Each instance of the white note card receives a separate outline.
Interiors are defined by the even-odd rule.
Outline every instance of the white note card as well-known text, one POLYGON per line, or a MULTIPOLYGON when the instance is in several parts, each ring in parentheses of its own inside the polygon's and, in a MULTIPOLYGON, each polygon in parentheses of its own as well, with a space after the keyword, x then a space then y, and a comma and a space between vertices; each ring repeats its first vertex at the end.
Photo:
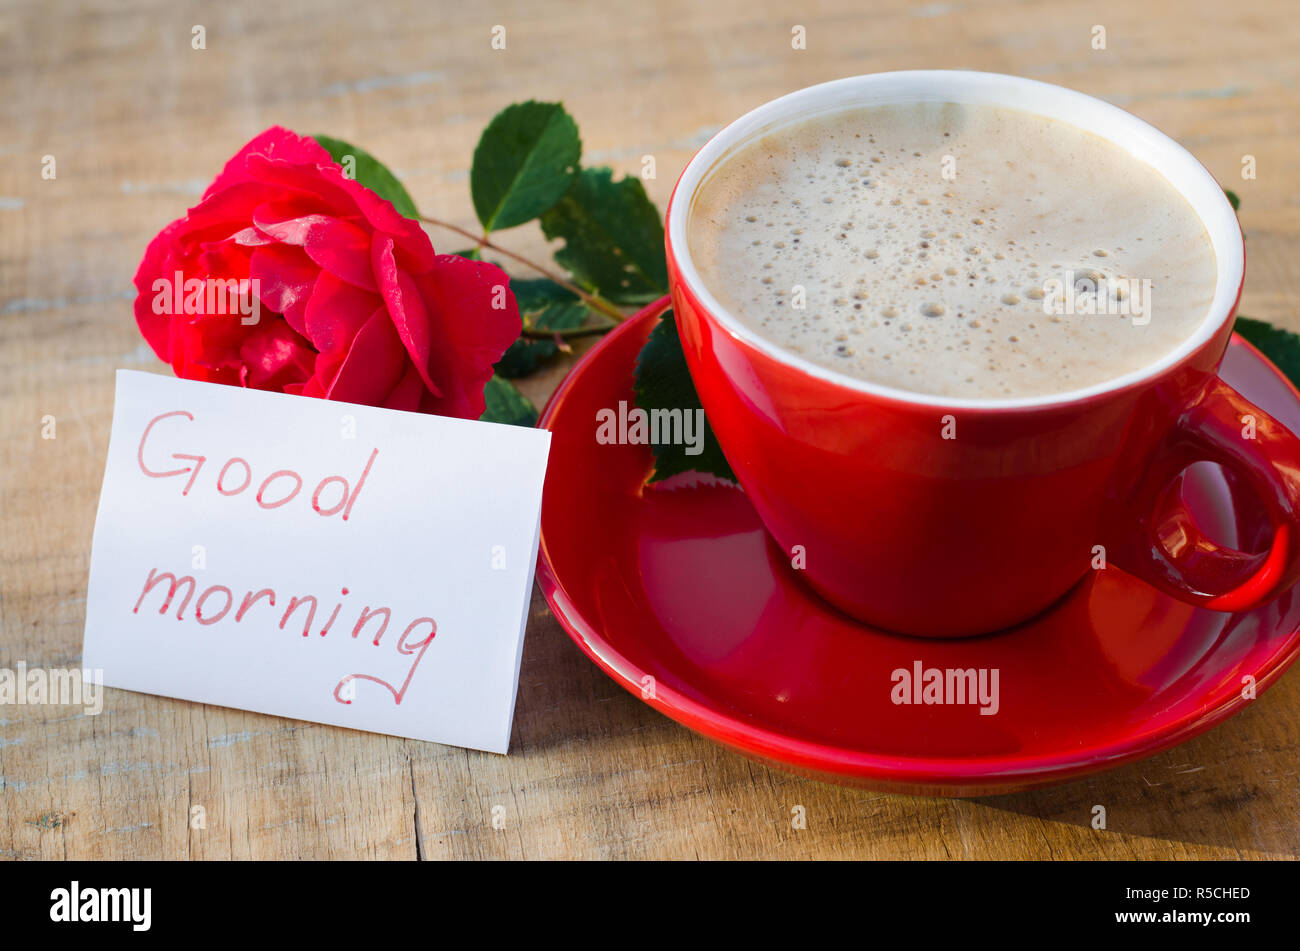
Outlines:
POLYGON ((98 670, 107 686, 505 754, 508 747, 538 543, 542 489, 551 438, 547 431, 410 413, 121 370, 91 558, 83 662, 88 680, 98 670))

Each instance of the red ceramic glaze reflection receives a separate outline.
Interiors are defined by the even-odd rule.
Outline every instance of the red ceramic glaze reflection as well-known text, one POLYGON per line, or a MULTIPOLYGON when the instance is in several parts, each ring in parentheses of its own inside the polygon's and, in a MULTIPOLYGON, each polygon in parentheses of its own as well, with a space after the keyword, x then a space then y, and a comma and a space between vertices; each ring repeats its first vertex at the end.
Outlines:
MULTIPOLYGON (((811 593, 766 532, 743 491, 727 485, 641 487, 652 463, 645 446, 599 445, 595 438, 597 410, 632 400, 632 366, 662 302, 612 332, 580 362, 551 400, 541 421, 554 437, 544 499, 538 579, 553 611, 580 647, 621 684, 664 714, 751 757, 823 779, 910 793, 964 796, 1008 792, 1069 779, 1158 752, 1206 729, 1244 707, 1242 678, 1255 677, 1258 692, 1273 682, 1300 651, 1300 606, 1294 588, 1264 607, 1238 614, 1217 613, 1176 600, 1114 567, 1090 574, 1044 615, 1000 634, 957 640, 913 638, 874 630, 850 619, 811 593), (998 712, 982 716, 977 705, 895 705, 891 700, 893 670, 922 667, 998 669, 998 712)), ((1223 544, 1254 551, 1266 546, 1272 532, 1260 503, 1216 467, 1199 463, 1182 479, 1181 494, 1205 533, 1223 544)), ((1254 349, 1234 338, 1223 364, 1223 378, 1292 429, 1300 428, 1300 396, 1254 349)))

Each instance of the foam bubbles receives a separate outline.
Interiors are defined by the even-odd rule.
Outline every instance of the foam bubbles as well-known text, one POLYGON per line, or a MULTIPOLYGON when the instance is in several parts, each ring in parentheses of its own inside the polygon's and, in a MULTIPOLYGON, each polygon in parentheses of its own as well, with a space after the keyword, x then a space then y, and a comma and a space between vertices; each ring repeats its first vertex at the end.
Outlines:
POLYGON ((1199 324, 1213 295, 1216 262, 1201 223, 1168 182, 1115 146, 1073 127, 1007 109, 930 103, 860 109, 814 120, 770 135, 740 150, 703 186, 691 214, 690 249, 706 285, 744 322, 778 345, 841 372, 893 386, 944 395, 989 397, 1045 394, 1089 385, 1142 367, 1177 345, 1199 324), (1152 279, 1146 324, 1125 316, 1046 315, 1043 304, 1067 297, 1070 277, 1108 288, 1097 296, 1111 303, 1133 300, 1125 282, 1152 279), (944 178, 945 156, 956 156, 956 178, 944 178), (802 286, 805 300, 788 292, 802 286))

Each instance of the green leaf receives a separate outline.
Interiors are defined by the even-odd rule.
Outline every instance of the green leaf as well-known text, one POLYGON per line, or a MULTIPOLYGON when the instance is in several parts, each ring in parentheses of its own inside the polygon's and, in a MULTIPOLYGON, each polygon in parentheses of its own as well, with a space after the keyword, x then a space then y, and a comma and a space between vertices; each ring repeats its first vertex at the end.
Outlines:
POLYGON ((537 423, 538 414, 531 402, 509 381, 497 374, 489 379, 484 391, 486 408, 479 420, 484 421, 531 427, 537 423))
POLYGON ((1235 211, 1239 211, 1240 199, 1233 191, 1225 189, 1225 194, 1234 210, 1235 211))
POLYGON ((572 273, 579 283, 615 303, 630 305, 648 303, 667 293, 667 270, 663 226, 659 214, 637 178, 627 177, 615 182, 610 168, 583 169, 564 198, 541 217, 542 230, 548 239, 563 238, 566 245, 555 253, 555 260, 572 273))
POLYGON ((408 218, 419 218, 419 213, 415 204, 406 190, 389 169, 368 152, 339 139, 322 135, 313 135, 314 139, 329 152, 334 161, 344 167, 344 173, 391 203, 398 212, 408 218))
POLYGON ((466 259, 475 261, 482 260, 480 248, 475 247, 452 252, 452 254, 466 259))
MULTIPOLYGON (((546 313, 553 306, 578 302, 577 296, 562 286, 548 279, 524 279, 512 278, 509 284, 522 314, 532 326, 540 326, 544 329, 567 329, 580 325, 586 314, 585 307, 577 308, 577 323, 570 323, 573 314, 562 308, 551 314, 546 313)), ((494 367, 504 377, 515 378, 534 372, 542 361, 554 355, 559 350, 553 341, 540 341, 521 337, 510 346, 494 367)))
POLYGON ((486 231, 506 229, 534 219, 551 207, 565 194, 577 173, 581 150, 577 125, 560 104, 530 101, 510 106, 494 117, 482 134, 474 153, 470 176, 471 194, 477 215, 486 231))
MULTIPOLYGON (((649 412, 658 409, 680 409, 686 414, 703 408, 689 372, 671 308, 663 314, 642 349, 637 362, 635 374, 635 401, 637 406, 649 412)), ((656 468, 648 481, 658 482, 680 473, 693 471, 708 474, 736 482, 735 476, 720 447, 706 418, 702 440, 702 451, 697 455, 687 455, 687 445, 667 443, 652 444, 656 468)))
POLYGON ((583 324, 588 314, 587 304, 579 301, 559 301, 549 305, 536 316, 532 323, 533 328, 539 330, 561 331, 575 329, 583 324))
MULTIPOLYGON (((495 366, 496 372, 509 379, 528 375, 537 369, 541 361, 554 355, 559 350, 554 340, 538 340, 522 337, 513 342, 495 366)), ((568 301, 556 301, 547 306, 532 319, 531 325, 534 329, 559 331, 578 328, 586 320, 588 312, 587 305, 575 299, 568 301)), ((528 312, 521 301, 521 311, 528 312)))
POLYGON ((1296 386, 1300 387, 1300 336, 1262 321, 1239 315, 1233 329, 1257 348, 1287 376, 1296 386))
POLYGON ((516 299, 522 314, 534 313, 542 310, 554 303, 561 302, 575 301, 579 298, 571 291, 559 284, 546 278, 532 279, 510 278, 510 288, 516 299))

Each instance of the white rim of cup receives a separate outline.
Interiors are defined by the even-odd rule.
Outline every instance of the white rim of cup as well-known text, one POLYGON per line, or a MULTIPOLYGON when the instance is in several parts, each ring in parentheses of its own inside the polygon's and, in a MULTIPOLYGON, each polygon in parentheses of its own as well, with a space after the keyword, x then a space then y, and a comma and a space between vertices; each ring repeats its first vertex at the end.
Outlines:
POLYGON ((905 403, 969 409, 1013 409, 1047 407, 1094 398, 1155 378, 1200 348, 1220 330, 1237 300, 1244 272, 1244 243, 1238 219, 1220 185, 1192 154, 1156 128, 1112 104, 1064 87, 1010 75, 962 70, 920 70, 877 73, 845 78, 811 86, 766 103, 727 125, 705 144, 687 165, 677 184, 667 220, 668 234, 682 282, 728 332, 774 359, 816 378, 851 389, 905 403), (857 106, 929 101, 1000 105, 1063 122, 1107 139, 1162 175, 1189 203, 1207 231, 1218 264, 1214 299, 1197 331, 1155 363, 1091 386, 1042 396, 1003 398, 945 397, 876 384, 815 364, 762 338, 734 317, 708 290, 695 267, 687 240, 687 226, 700 186, 727 156, 759 136, 810 118, 857 106))

